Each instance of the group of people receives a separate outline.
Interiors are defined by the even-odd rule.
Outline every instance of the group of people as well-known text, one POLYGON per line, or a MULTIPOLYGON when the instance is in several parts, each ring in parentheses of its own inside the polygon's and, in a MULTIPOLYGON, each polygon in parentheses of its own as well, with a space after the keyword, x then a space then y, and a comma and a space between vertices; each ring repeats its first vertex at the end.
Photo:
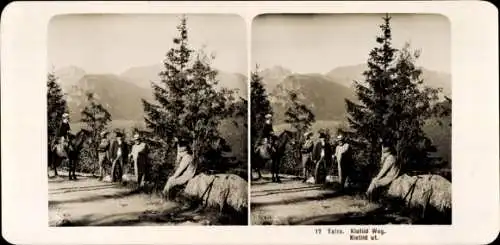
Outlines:
POLYGON ((146 177, 148 164, 147 158, 148 148, 145 142, 141 138, 139 133, 134 133, 132 141, 134 142, 130 145, 125 141, 123 132, 117 131, 114 132, 114 137, 110 137, 110 132, 106 131, 102 131, 100 134, 100 141, 98 147, 98 155, 99 177, 101 181, 107 175, 105 167, 106 164, 110 164, 111 168, 110 175, 113 182, 121 181, 124 173, 124 168, 129 162, 132 167, 133 165, 134 173, 138 186, 143 184, 146 177))
MULTIPOLYGON (((146 144, 142 139, 138 133, 134 134, 133 139, 133 143, 129 152, 129 145, 123 140, 124 135, 120 132, 115 132, 114 141, 108 138, 109 133, 105 131, 101 133, 101 143, 98 148, 99 166, 99 175, 101 180, 105 174, 104 166, 106 161, 111 162, 111 172, 112 182, 121 181, 123 173, 123 165, 130 162, 133 167, 138 187, 142 187, 148 175, 149 170, 148 155, 148 148, 146 144)), ((197 165, 193 158, 191 147, 191 143, 188 139, 182 138, 175 138, 174 141, 176 143, 177 153, 174 173, 168 178, 163 190, 163 195, 168 198, 172 196, 172 190, 178 187, 182 187, 197 174, 197 165)))
MULTIPOLYGON (((311 171, 319 164, 324 164, 327 172, 331 171, 332 167, 336 167, 338 171, 338 180, 342 188, 346 187, 347 180, 353 172, 354 161, 352 149, 344 134, 340 133, 337 135, 333 144, 329 140, 329 135, 323 130, 320 129, 317 142, 313 139, 314 133, 309 131, 304 134, 304 140, 300 147, 302 174, 301 178, 305 183, 312 175, 311 171)), ((379 171, 371 181, 366 193, 368 196, 372 196, 375 191, 388 186, 395 178, 399 176, 400 168, 396 160, 394 147, 391 143, 381 138, 380 142, 381 146, 381 157, 379 165, 379 171)), ((261 139, 253 150, 271 162, 271 156, 274 151, 272 141, 274 137, 272 122, 272 115, 268 114, 265 117, 265 123, 261 133, 261 139)))
POLYGON ((305 139, 301 147, 301 153, 303 173, 302 174, 303 182, 306 182, 311 175, 311 170, 314 169, 316 165, 323 164, 328 169, 329 166, 333 167, 335 163, 337 165, 339 181, 342 187, 344 187, 351 168, 353 163, 352 153, 350 146, 346 141, 343 134, 338 134, 336 138, 336 145, 334 148, 330 142, 329 142, 327 133, 320 129, 319 133, 318 142, 314 142, 312 132, 306 132, 304 135, 305 139))
MULTIPOLYGON (((99 178, 101 182, 108 173, 106 165, 111 166, 110 173, 112 182, 121 182, 124 172, 124 168, 128 165, 133 168, 138 187, 142 187, 149 176, 149 160, 148 158, 149 148, 143 138, 139 133, 134 133, 131 144, 126 142, 125 135, 121 131, 117 130, 113 132, 103 130, 99 135, 97 151, 98 157, 99 178)), ((177 155, 174 174, 169 177, 163 190, 163 193, 167 198, 176 187, 183 186, 198 173, 198 167, 193 158, 193 154, 191 148, 191 141, 186 137, 177 137, 174 139, 177 149, 177 155)), ((67 155, 70 149, 71 145, 69 141, 71 134, 71 130, 69 122, 69 114, 63 113, 61 121, 58 126, 54 139, 50 146, 53 151, 60 151, 60 155, 67 155)), ((218 139, 217 144, 222 146, 226 143, 218 139)))
MULTIPOLYGON (((301 149, 302 158, 303 176, 305 182, 310 175, 309 170, 311 165, 319 163, 325 164, 325 166, 337 166, 339 182, 342 188, 346 186, 346 181, 352 173, 354 162, 353 153, 349 144, 345 139, 344 135, 340 133, 336 138, 336 145, 334 149, 328 141, 326 133, 319 131, 319 142, 315 144, 312 139, 312 132, 308 132, 304 135, 305 139, 301 149)), ((384 188, 388 186, 395 178, 399 176, 400 171, 400 167, 397 162, 395 156, 396 152, 392 144, 388 141, 382 139, 378 142, 381 144, 381 156, 378 173, 373 177, 366 192, 368 196, 372 197, 384 188)))

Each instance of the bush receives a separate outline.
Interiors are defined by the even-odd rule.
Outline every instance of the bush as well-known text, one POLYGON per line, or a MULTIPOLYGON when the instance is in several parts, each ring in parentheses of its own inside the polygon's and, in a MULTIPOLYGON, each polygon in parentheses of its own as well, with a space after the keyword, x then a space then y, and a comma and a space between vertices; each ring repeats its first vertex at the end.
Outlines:
POLYGON ((175 169, 176 154, 175 150, 168 150, 172 148, 167 147, 157 146, 153 145, 150 149, 149 156, 148 154, 149 162, 149 176, 147 176, 147 180, 153 182, 153 191, 159 193, 163 190, 169 175, 175 169))
POLYGON ((297 149, 289 144, 287 144, 284 155, 281 160, 280 173, 294 175, 299 175, 302 173, 302 169, 300 159, 297 158, 297 149))
MULTIPOLYGON (((83 148, 81 152, 80 151, 78 166, 77 164, 76 169, 78 172, 87 173, 97 173, 99 168, 98 164, 98 160, 97 158, 92 155, 94 155, 91 148, 88 145, 83 148)), ((106 167, 110 168, 109 166, 106 167)))

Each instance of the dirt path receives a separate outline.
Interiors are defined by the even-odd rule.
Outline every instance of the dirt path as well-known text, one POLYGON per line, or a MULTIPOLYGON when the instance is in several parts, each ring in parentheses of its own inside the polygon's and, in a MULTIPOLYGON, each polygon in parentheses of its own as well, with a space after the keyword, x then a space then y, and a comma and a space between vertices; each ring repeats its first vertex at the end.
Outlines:
POLYGON ((49 226, 102 226, 125 225, 206 225, 215 223, 216 214, 206 212, 202 213, 185 207, 180 203, 165 201, 159 197, 146 194, 134 193, 131 189, 118 184, 102 182, 97 180, 96 178, 80 176, 77 181, 70 181, 66 178, 57 177, 49 179, 49 226))
POLYGON ((256 181, 252 181, 251 192, 251 220, 252 224, 261 225, 271 224, 278 225, 315 225, 338 224, 372 224, 395 223, 405 223, 404 217, 398 217, 388 213, 383 213, 383 207, 377 203, 370 202, 363 198, 349 195, 342 194, 337 190, 340 188, 325 188, 319 185, 309 184, 305 183, 293 176, 288 176, 282 177, 282 183, 274 183, 270 182, 270 175, 264 174, 263 179, 256 181))

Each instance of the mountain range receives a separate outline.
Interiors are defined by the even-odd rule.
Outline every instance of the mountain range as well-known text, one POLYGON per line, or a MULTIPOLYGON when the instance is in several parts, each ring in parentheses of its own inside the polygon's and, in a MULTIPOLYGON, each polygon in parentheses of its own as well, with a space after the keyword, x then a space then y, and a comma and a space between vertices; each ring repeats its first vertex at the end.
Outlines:
MULTIPOLYGON (((142 120, 144 115, 143 111, 142 98, 149 101, 153 100, 153 95, 151 86, 151 82, 157 82, 159 79, 159 74, 162 69, 162 64, 157 65, 132 67, 120 74, 95 74, 87 73, 84 69, 74 66, 63 67, 55 71, 58 81, 66 95, 71 117, 73 121, 79 121, 81 117, 80 113, 86 104, 85 92, 89 91, 94 93, 97 100, 108 109, 113 119, 124 120, 142 120)), ((222 88, 235 89, 240 97, 247 98, 247 80, 246 76, 241 74, 219 71, 216 78, 219 82, 215 88, 222 88)))
MULTIPOLYGON (((158 73, 162 70, 162 64, 157 65, 132 67, 120 74, 91 74, 76 66, 69 66, 56 70, 56 75, 67 98, 72 120, 78 121, 80 117, 80 111, 85 107, 85 91, 95 92, 97 98, 110 112, 113 119, 128 120, 143 120, 143 111, 141 99, 153 100, 151 81, 159 81, 158 73)), ((341 120, 345 118, 345 98, 356 101, 353 85, 354 80, 362 82, 363 78, 362 72, 366 69, 366 64, 338 67, 323 74, 319 73, 299 74, 279 65, 260 71, 261 75, 278 122, 283 120, 283 116, 286 109, 287 91, 292 90, 297 92, 300 100, 312 108, 317 120, 341 120)), ((243 74, 218 71, 217 79, 220 81, 216 88, 226 88, 238 90, 238 95, 247 98, 247 77, 243 74)), ((444 95, 451 96, 451 78, 449 74, 422 68, 423 72, 422 77, 426 85, 436 88, 442 88, 444 95)))
MULTIPOLYGON (((292 90, 298 93, 299 99, 304 103, 309 106, 315 115, 317 120, 340 120, 344 119, 346 114, 345 103, 345 99, 356 101, 355 89, 353 85, 355 81, 363 83, 364 79, 362 74, 367 68, 367 64, 358 64, 360 65, 344 66, 335 68, 324 74, 318 73, 301 74, 292 72, 291 70, 281 66, 276 66, 262 70, 259 74, 263 79, 264 86, 268 92, 275 118, 278 123, 283 122, 286 108, 286 103, 287 91, 292 90)), ((422 67, 422 73, 421 77, 424 81, 424 85, 434 88, 442 88, 442 95, 451 96, 451 75, 446 73, 430 70, 422 67)))

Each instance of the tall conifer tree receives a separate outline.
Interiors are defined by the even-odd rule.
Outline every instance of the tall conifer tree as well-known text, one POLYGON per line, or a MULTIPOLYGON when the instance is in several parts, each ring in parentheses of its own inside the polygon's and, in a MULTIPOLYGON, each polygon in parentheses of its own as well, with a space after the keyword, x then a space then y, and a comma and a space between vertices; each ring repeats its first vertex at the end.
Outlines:
POLYGON ((360 105, 346 99, 346 104, 349 115, 348 119, 352 132, 353 145, 361 155, 357 156, 359 162, 378 165, 380 152, 380 140, 385 140, 391 143, 395 148, 398 161, 405 170, 420 168, 432 162, 429 153, 436 150, 423 130, 426 120, 432 117, 435 113, 434 105, 438 99, 439 90, 429 88, 423 85, 423 81, 420 77, 422 72, 420 68, 416 67, 415 63, 419 56, 419 52, 412 53, 408 44, 400 50, 393 48, 391 42, 392 36, 390 24, 391 17, 387 15, 383 18, 384 22, 380 27, 383 34, 375 39, 379 45, 370 52, 368 63, 368 70, 364 71, 365 83, 355 82, 356 90, 360 105))

